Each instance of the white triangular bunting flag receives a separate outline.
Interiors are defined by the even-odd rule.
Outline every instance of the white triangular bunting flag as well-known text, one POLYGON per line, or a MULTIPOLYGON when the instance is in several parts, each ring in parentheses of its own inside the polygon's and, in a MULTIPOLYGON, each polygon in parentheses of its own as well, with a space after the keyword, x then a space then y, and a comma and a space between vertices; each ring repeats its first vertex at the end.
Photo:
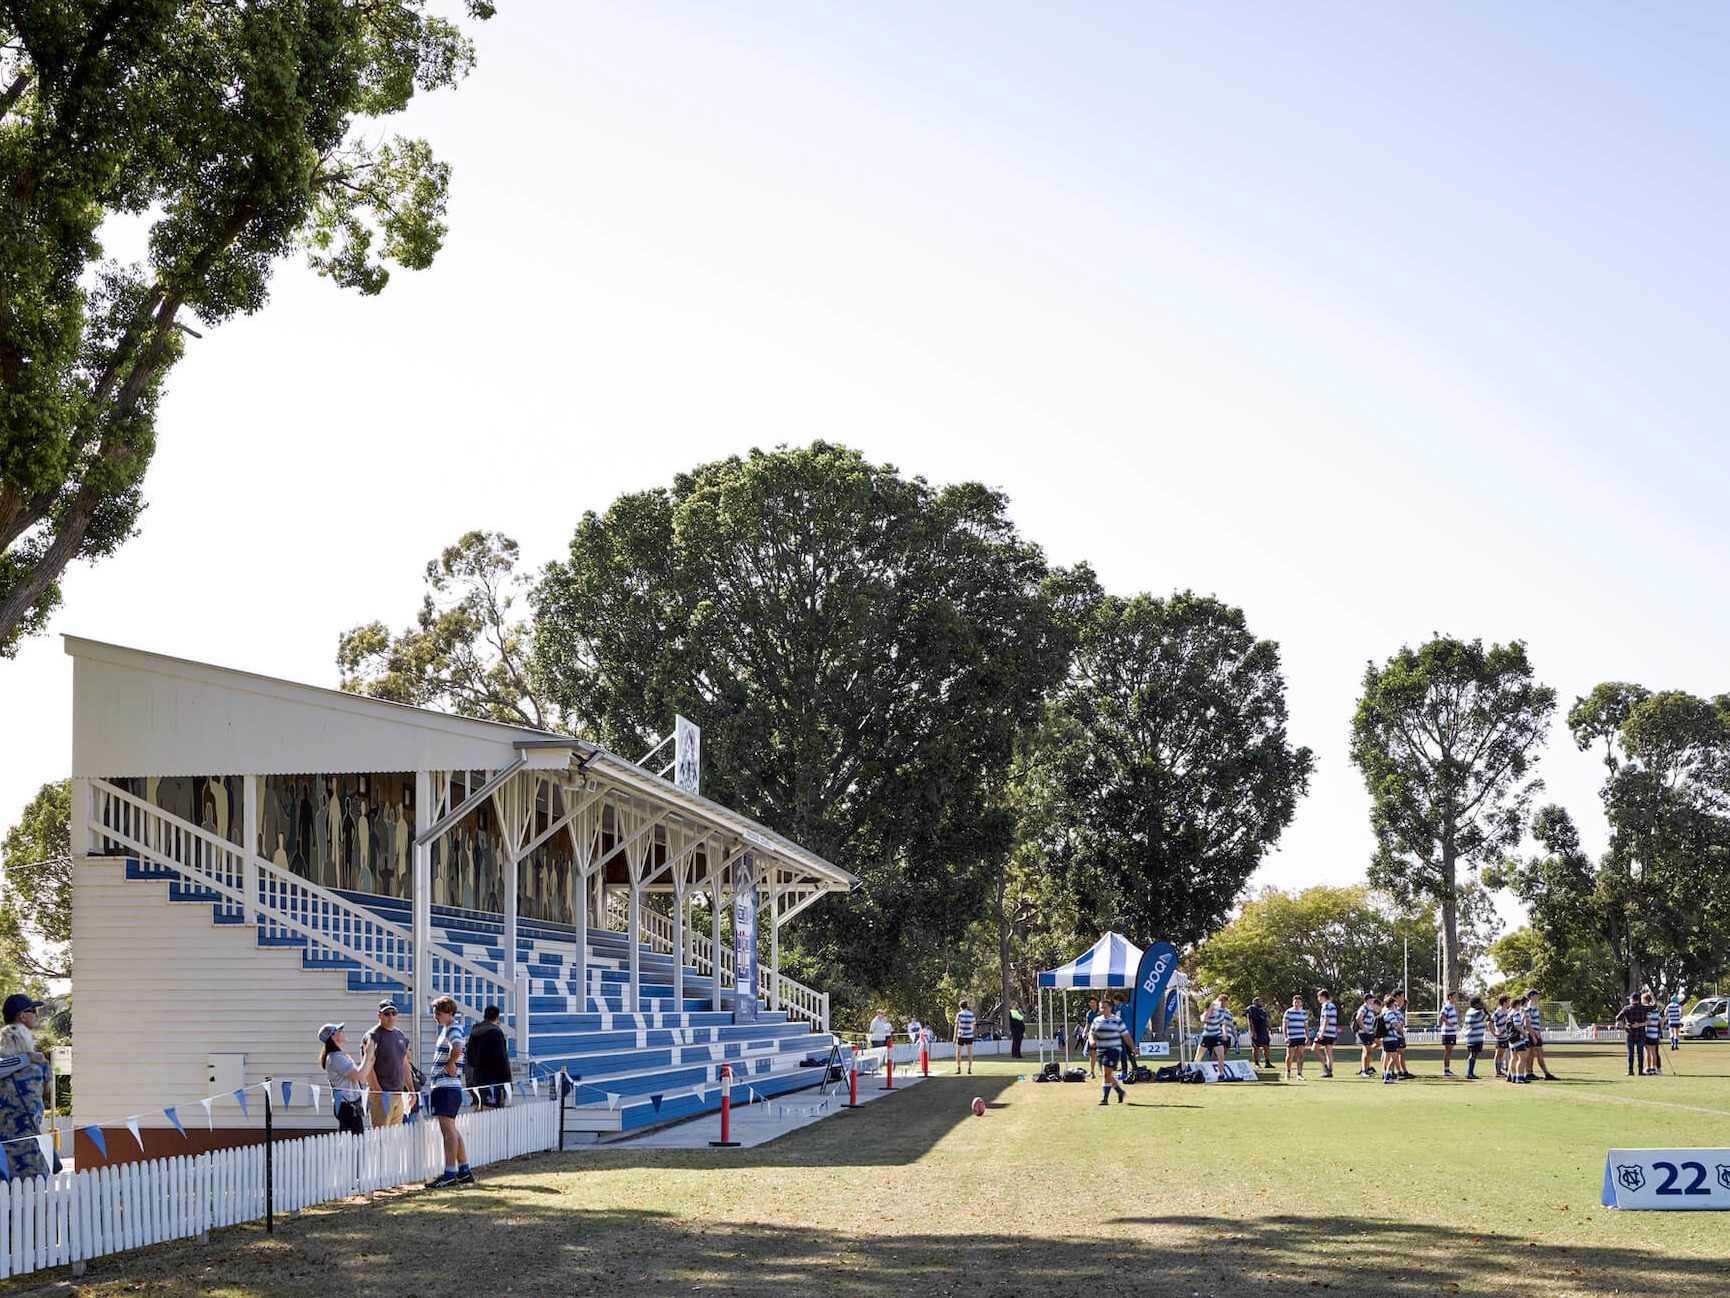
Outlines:
POLYGON ((208 1128, 213 1130, 213 1120, 211 1108, 212 1101, 212 1097, 205 1097, 200 1102, 206 1114, 208 1128))
POLYGON ((540 1095, 540 1082, 538 1078, 531 1077, 530 1081, 531 1091, 534 1097, 538 1099, 540 1095))
MULTIPOLYGON (((52 1133, 42 1133, 34 1137, 44 1165, 50 1168, 54 1167, 54 1143, 52 1133)), ((128 1122, 136 1137, 136 1118, 128 1122)))
POLYGON ((316 1108, 320 1107, 320 1095, 321 1089, 318 1084, 312 1083, 310 1086, 310 1097, 312 1106, 316 1108))
POLYGON ((621 1097, 618 1093, 607 1092, 606 1096, 608 1107, 610 1111, 617 1111, 620 1105, 621 1097))
POLYGON ((691 1088, 691 1093, 697 1100, 701 1101, 705 1098, 706 1091, 704 1087, 700 1085, 696 1085, 691 1088))
POLYGON ((505 1102, 508 1106, 511 1102, 513 1097, 513 1084, 509 1083, 504 1083, 504 1094, 505 1102))
POLYGON ((141 1137, 139 1126, 139 1120, 137 1116, 125 1118, 125 1126, 137 1142, 141 1152, 144 1152, 144 1143, 141 1137))

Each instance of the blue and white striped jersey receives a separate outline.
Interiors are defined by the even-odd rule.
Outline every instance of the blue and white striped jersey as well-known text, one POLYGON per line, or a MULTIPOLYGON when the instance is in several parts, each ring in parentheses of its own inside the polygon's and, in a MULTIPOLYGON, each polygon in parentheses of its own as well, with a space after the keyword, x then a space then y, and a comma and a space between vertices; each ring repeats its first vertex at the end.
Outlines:
POLYGON ((975 1022, 975 1014, 969 1009, 962 1009, 957 1012, 955 1020, 955 1033, 957 1039, 969 1039, 974 1036, 975 1022))
POLYGON ((1648 1014, 1645 1025, 1646 1031, 1646 1039, 1651 1040, 1657 1040, 1661 1034, 1662 1022, 1659 1007, 1653 1005, 1648 1014))
POLYGON ((1468 1008, 1464 1020, 1466 1045, 1481 1045, 1485 1037, 1486 1022, 1488 1017, 1481 1008, 1468 1008))
POLYGON ((1402 1008, 1393 1004, 1389 1004, 1383 1009, 1384 1035, 1403 1035, 1406 1018, 1402 1008))
POLYGON ((1498 1043, 1505 1043, 1509 1036, 1510 1014, 1506 1008, 1499 1005, 1491 1014, 1493 1035, 1498 1043))
POLYGON ((1318 1036, 1325 1037, 1336 1037, 1338 1033, 1338 1006, 1332 999, 1321 1002, 1318 1012, 1318 1036))
POLYGON ((1307 1038, 1309 1016, 1307 1010, 1293 1006, 1285 1011, 1282 1021, 1282 1030, 1288 1044, 1304 1042, 1307 1038))
POLYGON ((1452 1003, 1444 1003, 1439 1012, 1439 1030, 1444 1034, 1457 1034, 1459 1023, 1459 1017, 1457 1007, 1452 1003))
POLYGON ((1542 1026, 1542 1017, 1540 1007, 1535 1003, 1528 1003, 1523 1013, 1523 1023, 1528 1033, 1541 1032, 1542 1026))
POLYGON ((460 1021, 454 1021, 440 1029, 435 1044, 432 1069, 429 1075, 430 1087, 435 1088, 462 1087, 461 1069, 466 1045, 465 1034, 460 1021), (452 1076, 445 1069, 454 1061, 458 1066, 458 1073, 452 1076))
POLYGON ((1122 1020, 1114 1013, 1101 1012, 1093 1021, 1091 1027, 1093 1045, 1097 1048, 1122 1048, 1122 1039, 1126 1032, 1126 1028, 1122 1020))
POLYGON ((1354 1023, 1358 1031, 1365 1033, 1373 1033, 1375 1029, 1375 1024, 1379 1011, 1371 1002, 1365 1000, 1354 1014, 1354 1023))
POLYGON ((1673 999, 1666 1004, 1664 1015, 1666 1024, 1673 1029, 1680 1026, 1683 1017, 1681 1003, 1677 1000, 1673 999))

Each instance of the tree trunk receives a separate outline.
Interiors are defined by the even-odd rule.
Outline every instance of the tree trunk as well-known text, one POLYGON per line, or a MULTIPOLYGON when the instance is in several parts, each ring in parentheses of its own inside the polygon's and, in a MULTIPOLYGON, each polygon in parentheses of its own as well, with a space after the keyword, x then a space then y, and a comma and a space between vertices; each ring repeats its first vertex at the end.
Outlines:
POLYGON ((1442 870, 1443 887, 1440 902, 1442 929, 1443 971, 1442 997, 1444 1001, 1447 993, 1460 991, 1457 880, 1455 858, 1451 843, 1444 843, 1442 870))
POLYGON ((1000 1029, 1007 1034, 1010 1027, 1011 991, 1011 929, 1006 909, 1007 869, 1006 863, 997 873, 995 889, 995 904, 999 941, 1000 984, 1002 1000, 1000 1014, 1000 1029))

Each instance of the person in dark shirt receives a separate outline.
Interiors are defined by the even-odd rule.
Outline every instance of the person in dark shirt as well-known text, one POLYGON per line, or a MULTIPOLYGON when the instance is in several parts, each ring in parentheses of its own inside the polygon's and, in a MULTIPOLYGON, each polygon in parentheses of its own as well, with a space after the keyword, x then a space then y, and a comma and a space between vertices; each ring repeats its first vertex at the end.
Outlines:
POLYGON ((1645 1047, 1647 1008, 1641 1001, 1638 994, 1629 994, 1628 1003, 1617 1012, 1614 1022, 1625 1029, 1627 1040, 1628 1075, 1643 1075, 1643 1067, 1639 1067, 1645 1047))
POLYGON ((470 1035, 465 1060, 468 1066, 467 1085, 479 1089, 479 1105, 484 1108, 501 1107, 505 1101, 505 1084, 513 1080, 506 1036, 499 1021, 500 1011, 496 1005, 488 1005, 483 1012, 483 1020, 470 1035))
POLYGON ((1272 1069, 1271 1056, 1271 1039, 1268 1015, 1260 997, 1253 999, 1246 1012, 1250 1030, 1252 1049, 1252 1065, 1272 1069))

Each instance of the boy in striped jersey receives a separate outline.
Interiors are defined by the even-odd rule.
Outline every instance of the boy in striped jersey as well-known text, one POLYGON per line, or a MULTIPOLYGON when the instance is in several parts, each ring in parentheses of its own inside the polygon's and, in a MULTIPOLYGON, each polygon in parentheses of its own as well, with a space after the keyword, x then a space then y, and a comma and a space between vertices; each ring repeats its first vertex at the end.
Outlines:
POLYGON ((1194 1062, 1199 1063, 1209 1059, 1223 1064, 1225 1044, 1233 1021, 1226 996, 1221 995, 1209 1006, 1203 1021, 1202 1034, 1194 1062))
POLYGON ((1327 1079, 1333 1077, 1334 1047, 1338 1033, 1338 1005, 1333 1001, 1329 988, 1318 989, 1319 1004, 1317 1032, 1315 1040, 1315 1053, 1323 1068, 1322 1076, 1327 1079))
POLYGON ((1380 999, 1372 993, 1366 992, 1362 1003, 1354 1015, 1353 1021, 1357 1039, 1362 1051, 1361 1065, 1358 1071, 1358 1076, 1374 1076, 1376 1070, 1372 1067, 1371 1060, 1377 1037, 1377 1025, 1381 1009, 1380 999))
POLYGON ((1660 1073, 1660 1049, 1661 1021, 1659 1009, 1652 994, 1648 991, 1642 995, 1642 1001, 1648 1011, 1645 1026, 1645 1052, 1646 1056, 1645 1073, 1650 1076, 1660 1073))
POLYGON ((1459 1023, 1459 1018, 1457 1005, 1458 993, 1450 991, 1447 995, 1438 1017, 1438 1025, 1440 1040, 1443 1050, 1443 1077, 1451 1077, 1455 1075, 1451 1067, 1452 1058, 1456 1046, 1459 1023))
POLYGON ((1125 1089, 1116 1081, 1115 1072, 1121 1060, 1131 1059, 1135 1052, 1134 1044, 1122 1019, 1117 1016, 1107 1001, 1102 1004, 1100 1013, 1094 1018, 1091 1029, 1091 1044, 1103 1076, 1103 1083, 1101 1105, 1107 1105, 1114 1089, 1120 1104, 1125 1100, 1125 1089))
POLYGON ((976 1018, 969 1006, 969 1001, 962 999, 954 1023, 954 1038, 956 1046, 956 1074, 960 1074, 962 1070, 961 1063, 963 1050, 966 1054, 968 1075, 972 1072, 976 1018))
POLYGON ((1470 1001, 1464 1021, 1467 1062, 1465 1075, 1467 1079, 1475 1079, 1475 1065, 1482 1052, 1488 1016, 1485 1011, 1482 998, 1474 996, 1470 1001))
POLYGON ((1506 1078, 1510 1083, 1521 1084, 1530 1083, 1529 1042, 1526 1035, 1524 1005, 1520 1000, 1513 1000, 1508 1011, 1509 1059, 1506 1078))
POLYGON ((1506 1076, 1510 1062, 1510 1014, 1509 1009, 1510 997, 1504 994, 1498 997, 1497 1007, 1491 1014, 1491 1026, 1495 1044, 1494 1057, 1494 1072, 1497 1077, 1506 1076))
POLYGON ((1529 1078, 1531 1065, 1535 1063, 1541 1070, 1545 1080, 1557 1080, 1548 1068, 1545 1057, 1541 1015, 1538 990, 1528 990, 1526 998, 1525 1025, 1530 1051, 1527 1073, 1529 1078))
POLYGON ((1286 1079, 1290 1080, 1295 1060, 1298 1080, 1304 1080, 1303 1067, 1308 1030, 1309 1017, 1302 994, 1294 994, 1291 1006, 1283 1016, 1282 1027, 1286 1043, 1286 1079))
POLYGON ((1679 993, 1674 993, 1665 1008, 1665 1021, 1667 1026, 1670 1049, 1674 1051, 1679 1049, 1680 1039, 1680 1028, 1683 1016, 1679 993))
POLYGON ((1384 1081, 1391 1074, 1395 1080, 1408 1080, 1411 1075, 1405 1068, 1406 1026, 1405 999, 1403 989, 1396 989, 1389 996, 1383 1012, 1385 1031, 1383 1042, 1384 1064, 1384 1081), (1390 1050, 1389 1041, 1393 1043, 1390 1050))

